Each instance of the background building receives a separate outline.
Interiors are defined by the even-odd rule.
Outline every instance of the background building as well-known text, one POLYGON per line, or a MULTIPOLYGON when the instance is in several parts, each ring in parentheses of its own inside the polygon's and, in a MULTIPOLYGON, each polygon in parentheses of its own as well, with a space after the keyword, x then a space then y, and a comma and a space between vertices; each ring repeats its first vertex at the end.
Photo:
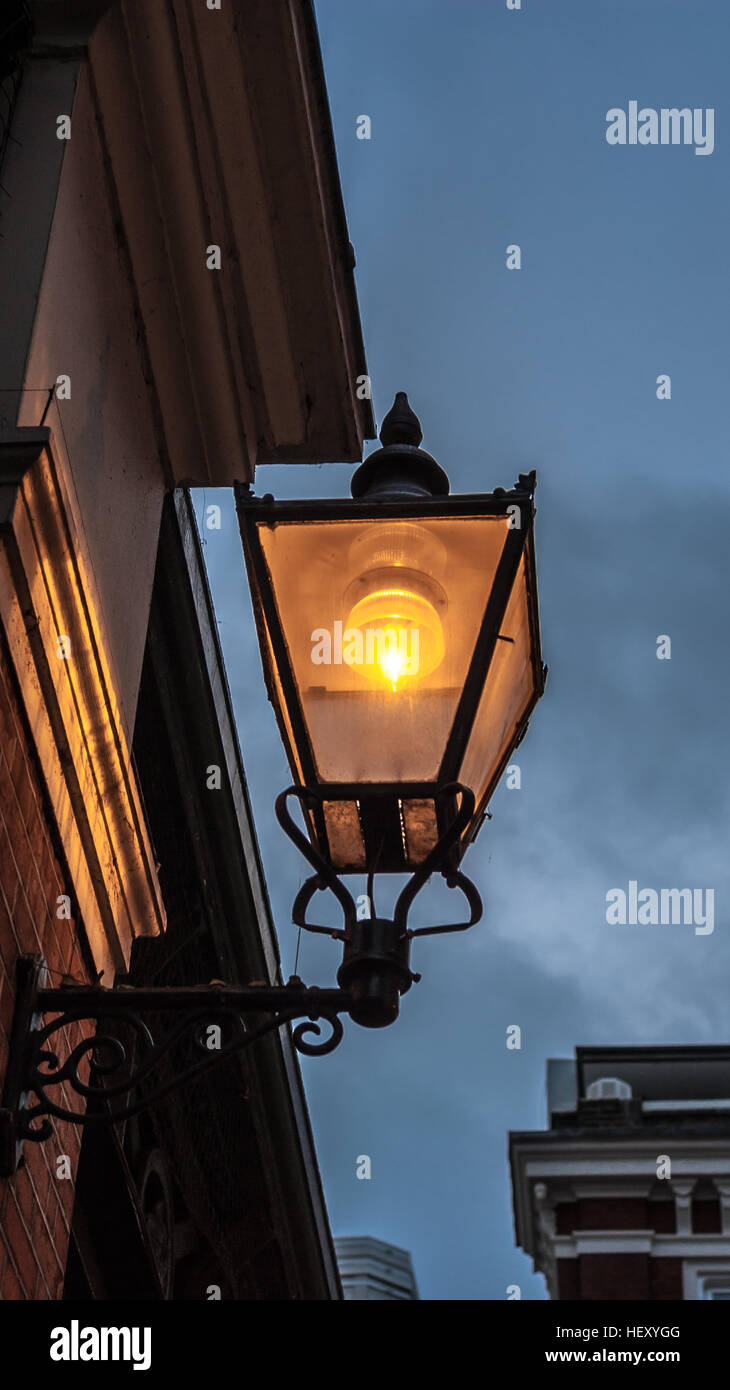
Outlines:
POLYGON ((417 1300, 419 1297, 410 1252, 371 1237, 336 1237, 335 1245, 345 1300, 417 1300))
MULTIPOLYGON (((312 7, 308 1, 228 0, 221 10, 170 0, 142 6, 135 0, 13 0, 0 25, 2 95, 0 293, 5 324, 0 353, 0 1079, 5 1072, 18 955, 41 952, 54 985, 65 979, 168 983, 279 981, 278 955, 188 486, 227 487, 266 461, 360 460, 363 437, 373 433, 370 402, 357 394, 364 363, 352 268, 312 7)), ((131 1298, 339 1298, 340 1287, 296 1060, 284 1031, 124 1128, 55 1126, 50 1141, 25 1145, 25 1166, 0 1185, 0 1296, 7 1299, 131 1298)), ((77 1023, 67 1030, 67 1046, 84 1036, 77 1023)))
POLYGON ((730 1299, 730 1046, 665 1046, 661 1047, 578 1047, 574 1059, 548 1061, 548 1131, 510 1134, 510 1155, 516 1239, 545 1277, 552 1299, 730 1299))

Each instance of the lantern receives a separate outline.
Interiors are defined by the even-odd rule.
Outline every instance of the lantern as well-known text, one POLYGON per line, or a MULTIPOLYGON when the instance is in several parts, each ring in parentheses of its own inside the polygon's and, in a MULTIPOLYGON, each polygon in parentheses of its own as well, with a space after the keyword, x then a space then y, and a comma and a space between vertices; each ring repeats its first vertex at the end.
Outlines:
POLYGON ((401 391, 380 430, 381 447, 367 458, 352 477, 352 500, 275 501, 238 486, 237 505, 267 685, 296 783, 314 793, 305 810, 310 841, 335 872, 408 872, 422 864, 456 816, 459 792, 438 796, 439 787, 459 783, 474 791, 475 809, 449 854, 455 868, 483 819, 490 798, 545 686, 540 649, 533 532, 535 474, 522 475, 513 490, 452 496, 445 472, 420 446, 422 429, 401 391))

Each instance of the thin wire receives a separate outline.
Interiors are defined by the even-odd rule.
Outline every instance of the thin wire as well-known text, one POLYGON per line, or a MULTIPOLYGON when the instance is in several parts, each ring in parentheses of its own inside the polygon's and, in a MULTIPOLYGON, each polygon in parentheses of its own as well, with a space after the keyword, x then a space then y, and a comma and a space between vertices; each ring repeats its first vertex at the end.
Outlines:
POLYGON ((300 946, 302 934, 302 928, 299 927, 296 952, 295 957, 294 970, 293 972, 296 977, 298 973, 298 965, 300 946))
MULTIPOLYGON (((56 975, 65 981, 75 983, 84 986, 89 986, 89 980, 78 977, 66 971, 52 968, 46 964, 45 967, 47 973, 51 975, 56 975)), ((103 971, 96 975, 97 983, 103 971)))
POLYGON ((374 893, 374 880, 380 860, 384 846, 385 834, 381 837, 375 857, 367 877, 366 893, 367 892, 369 912, 373 918, 377 915, 375 906, 374 893))
POLYGON ((47 401, 41 418, 40 425, 43 426, 45 422, 51 403, 54 398, 55 387, 55 383, 50 389, 47 401))

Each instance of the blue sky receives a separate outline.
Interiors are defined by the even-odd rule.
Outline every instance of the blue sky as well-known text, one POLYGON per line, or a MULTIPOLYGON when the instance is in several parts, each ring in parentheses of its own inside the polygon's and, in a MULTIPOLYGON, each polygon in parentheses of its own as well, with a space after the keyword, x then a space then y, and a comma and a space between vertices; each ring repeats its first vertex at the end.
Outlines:
MULTIPOLYGON (((516 13, 497 0, 318 0, 317 12, 378 422, 398 389, 406 389, 424 427, 424 445, 448 471, 453 491, 489 491, 536 467, 538 575, 548 687, 519 753, 522 790, 498 789, 489 822, 465 864, 485 897, 485 919, 472 933, 417 943, 423 982, 408 995, 396 1027, 373 1034, 350 1025, 338 1052, 303 1066, 332 1225, 337 1234, 373 1234, 412 1250, 422 1299, 500 1300, 513 1282, 527 1299, 544 1297, 543 1283, 514 1244, 506 1150, 508 1130, 544 1127, 545 1058, 570 1055, 576 1044, 727 1042, 728 912, 728 443, 730 180, 725 101, 730 10, 721 0, 526 1, 516 13), (616 927, 605 921, 605 894, 632 879, 651 887, 714 888, 715 931, 698 937, 690 926, 616 927), (643 107, 697 107, 715 110, 715 152, 700 158, 691 146, 609 146, 605 112, 633 100, 643 107), (506 246, 522 246, 522 270, 506 270, 506 246), (522 1027, 522 1051, 506 1051, 505 1029, 522 1027), (656 638, 671 636, 671 661, 656 660, 656 638), (658 375, 671 375, 671 400, 656 399, 658 375), (371 117, 371 140, 356 139, 357 116, 371 117), (371 1156, 372 1180, 357 1180, 356 1160, 371 1156)), ((286 971, 293 968, 296 932, 289 924, 292 897, 307 871, 273 820, 273 798, 289 778, 273 715, 266 702, 231 498, 222 492, 223 529, 207 533, 205 550, 286 971)), ((255 488, 280 496, 347 495, 350 468, 261 468, 255 488)), ((330 983, 339 961, 334 942, 305 940, 298 968, 308 982, 330 983)))

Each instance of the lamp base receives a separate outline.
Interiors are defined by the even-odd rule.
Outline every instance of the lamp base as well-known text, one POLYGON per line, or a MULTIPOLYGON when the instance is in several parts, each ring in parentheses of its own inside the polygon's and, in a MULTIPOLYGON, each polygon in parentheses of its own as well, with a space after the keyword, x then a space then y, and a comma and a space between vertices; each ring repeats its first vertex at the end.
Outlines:
POLYGON ((392 920, 377 918, 355 920, 345 943, 343 959, 337 975, 338 985, 349 993, 352 1002, 349 1009, 350 1017, 361 1026, 375 1028, 389 1026, 398 1016, 400 995, 410 988, 412 981, 421 977, 413 975, 409 967, 410 939, 407 933, 392 920))

